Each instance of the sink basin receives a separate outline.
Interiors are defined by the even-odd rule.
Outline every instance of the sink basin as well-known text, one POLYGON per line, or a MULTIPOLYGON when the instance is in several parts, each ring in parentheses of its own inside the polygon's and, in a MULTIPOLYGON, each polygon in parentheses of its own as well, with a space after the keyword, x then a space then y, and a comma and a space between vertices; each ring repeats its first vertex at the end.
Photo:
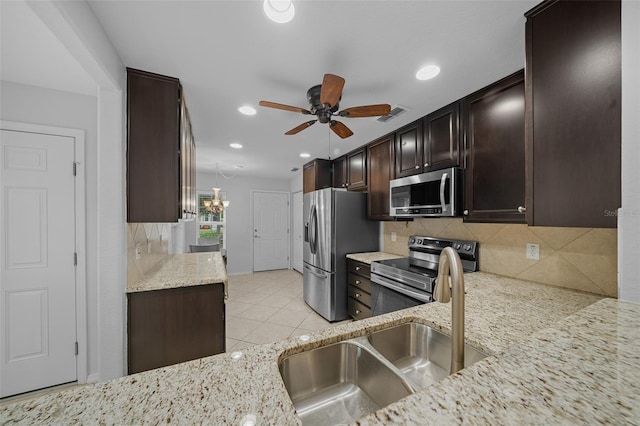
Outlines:
POLYGON ((402 378, 374 354, 355 342, 346 341, 290 356, 281 361, 279 367, 282 378, 300 419, 304 425, 350 423, 412 393, 411 387, 402 378))
MULTIPOLYGON (((418 389, 422 389, 447 377, 449 373, 451 354, 451 337, 439 332, 428 326, 417 323, 409 323, 370 334, 368 338, 369 343, 384 357, 388 360, 418 389)), ((464 363, 466 367, 488 356, 469 345, 465 345, 465 358, 464 363)))

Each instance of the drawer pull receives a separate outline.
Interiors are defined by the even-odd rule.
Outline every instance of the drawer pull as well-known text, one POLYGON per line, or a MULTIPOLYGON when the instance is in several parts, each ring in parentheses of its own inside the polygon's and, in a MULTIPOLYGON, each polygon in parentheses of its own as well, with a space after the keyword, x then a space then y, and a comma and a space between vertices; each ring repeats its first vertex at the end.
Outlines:
POLYGON ((356 309, 355 314, 359 314, 362 312, 358 309, 356 309))
POLYGON ((359 280, 355 280, 355 284, 359 284, 362 282, 359 280))
POLYGON ((361 296, 361 294, 359 293, 355 293, 355 297, 358 298, 362 297, 361 296))
POLYGON ((360 266, 356 266, 355 269, 357 271, 358 271, 362 268, 360 266))

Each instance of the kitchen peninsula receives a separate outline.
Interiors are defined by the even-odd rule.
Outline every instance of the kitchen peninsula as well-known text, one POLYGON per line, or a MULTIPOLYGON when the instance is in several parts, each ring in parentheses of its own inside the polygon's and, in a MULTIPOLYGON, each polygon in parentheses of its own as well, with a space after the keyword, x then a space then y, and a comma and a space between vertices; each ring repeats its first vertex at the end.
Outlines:
MULTIPOLYGON (((465 423, 498 424, 559 424, 596 423, 637 424, 640 420, 640 306, 579 292, 477 272, 465 275, 467 292, 466 299, 467 336, 469 342, 491 356, 424 390, 403 399, 359 420, 358 424, 452 424, 465 423)), ((411 321, 417 321, 448 332, 451 318, 450 304, 433 303, 326 329, 311 334, 308 341, 293 337, 274 343, 250 347, 239 353, 217 355, 117 379, 103 384, 91 385, 6 406, 0 412, 0 424, 22 424, 101 423, 105 424, 178 423, 242 424, 248 420, 256 424, 296 425, 300 423, 279 374, 278 361, 289 355, 411 321)))
POLYGON ((225 348, 225 303, 227 280, 225 264, 220 252, 206 252, 169 255, 165 261, 160 262, 139 280, 128 285, 128 373, 135 373, 224 352, 225 348))

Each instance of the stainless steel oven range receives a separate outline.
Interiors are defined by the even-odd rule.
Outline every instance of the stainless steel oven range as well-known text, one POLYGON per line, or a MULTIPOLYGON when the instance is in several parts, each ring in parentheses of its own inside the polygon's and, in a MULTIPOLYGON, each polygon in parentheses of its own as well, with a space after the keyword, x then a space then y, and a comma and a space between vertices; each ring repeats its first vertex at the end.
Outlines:
POLYGON ((478 242, 436 238, 423 236, 411 236, 408 241, 409 257, 371 262, 372 304, 372 315, 375 316, 434 301, 432 295, 439 264, 439 255, 445 247, 453 247, 460 256, 465 273, 478 271, 478 242))

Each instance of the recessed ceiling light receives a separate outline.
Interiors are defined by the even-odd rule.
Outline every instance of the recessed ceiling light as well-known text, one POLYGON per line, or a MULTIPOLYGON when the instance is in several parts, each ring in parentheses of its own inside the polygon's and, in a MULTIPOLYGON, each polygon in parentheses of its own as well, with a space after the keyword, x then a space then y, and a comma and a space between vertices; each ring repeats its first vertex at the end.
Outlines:
POLYGON ((239 143, 233 143, 229 144, 229 146, 235 149, 239 149, 243 148, 243 145, 239 143))
POLYGON ((302 153, 301 152, 300 157, 305 158, 309 158, 310 156, 310 154, 308 153, 302 153))
POLYGON ((286 23, 292 20, 294 16, 295 12, 295 8, 291 0, 264 0, 263 7, 265 13, 269 19, 277 23, 286 23))
POLYGON ((422 67, 416 74, 416 78, 419 80, 427 80, 433 78, 439 74, 440 73, 440 69, 441 68, 436 65, 429 65, 422 67))
POLYGON ((243 114, 246 115, 255 115, 256 113, 256 109, 250 106, 245 105, 238 108, 238 111, 243 114))

